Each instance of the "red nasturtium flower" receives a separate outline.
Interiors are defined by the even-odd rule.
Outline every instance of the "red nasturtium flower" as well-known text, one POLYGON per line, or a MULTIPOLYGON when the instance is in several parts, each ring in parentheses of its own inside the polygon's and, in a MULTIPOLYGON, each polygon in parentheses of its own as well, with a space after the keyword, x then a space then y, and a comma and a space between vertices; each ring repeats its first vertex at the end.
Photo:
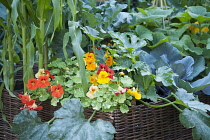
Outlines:
POLYGON ((37 79, 33 78, 32 78, 28 80, 28 84, 26 84, 27 88, 31 90, 33 90, 37 88, 38 88, 37 82, 38 83, 37 79))
POLYGON ((35 103, 36 100, 31 99, 29 95, 25 95, 19 94, 18 96, 24 105, 25 106, 19 109, 37 110, 41 110, 44 108, 41 106, 37 106, 35 103))
POLYGON ((53 85, 51 88, 52 95, 53 97, 57 97, 60 98, 63 93, 64 95, 64 91, 61 85, 59 84, 57 85, 53 85))
POLYGON ((23 109, 34 110, 42 110, 44 108, 42 106, 38 106, 35 104, 31 106, 25 106, 19 109, 23 109))
POLYGON ((47 76, 52 79, 54 79, 56 78, 52 75, 51 75, 50 71, 46 70, 45 71, 46 76, 47 76))
POLYGON ((29 95, 25 95, 19 94, 18 96, 22 102, 24 104, 28 106, 33 105, 35 102, 35 100, 32 100, 29 95))
POLYGON ((49 80, 48 76, 44 75, 40 76, 39 75, 38 82, 38 87, 45 88, 50 85, 50 82, 47 80, 49 80))

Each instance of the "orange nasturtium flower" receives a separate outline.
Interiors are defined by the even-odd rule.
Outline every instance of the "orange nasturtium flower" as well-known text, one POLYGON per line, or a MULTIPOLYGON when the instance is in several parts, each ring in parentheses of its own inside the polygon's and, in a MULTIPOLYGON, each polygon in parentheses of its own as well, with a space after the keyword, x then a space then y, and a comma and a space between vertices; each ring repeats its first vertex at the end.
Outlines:
POLYGON ((48 76, 44 75, 43 76, 39 76, 38 81, 38 87, 45 88, 50 85, 50 82, 47 80, 49 80, 48 76))
POLYGON ((86 64, 86 69, 92 71, 90 70, 95 70, 96 68, 96 64, 91 62, 92 63, 86 63, 87 65, 86 64))
MULTIPOLYGON (((196 34, 197 32, 203 32, 207 33, 209 30, 209 28, 208 27, 204 27, 200 30, 202 31, 199 30, 199 28, 192 25, 189 27, 189 30, 191 30, 192 34, 196 34)), ((199 24, 199 22, 195 22, 194 24, 199 24)))
POLYGON ((113 63, 117 63, 113 61, 113 57, 111 56, 109 56, 106 60, 105 62, 107 66, 111 67, 113 64, 113 63))
POLYGON ((94 54, 95 53, 89 53, 89 52, 85 54, 85 56, 84 60, 87 62, 95 62, 96 60, 94 54))
POLYGON ((101 71, 98 76, 97 82, 101 84, 105 84, 109 82, 110 80, 109 76, 108 78, 109 75, 110 74, 105 71, 101 71))
POLYGON ((33 78, 32 78, 28 80, 28 84, 26 84, 27 88, 31 90, 37 89, 38 88, 38 84, 36 83, 38 83, 37 79, 33 78))
POLYGON ((51 88, 53 98, 54 97, 58 97, 59 99, 62 95, 63 93, 64 95, 64 91, 61 85, 59 83, 58 85, 53 85, 51 88))
POLYGON ((90 77, 90 83, 93 83, 94 85, 98 85, 97 81, 98 75, 94 74, 91 76, 90 77))

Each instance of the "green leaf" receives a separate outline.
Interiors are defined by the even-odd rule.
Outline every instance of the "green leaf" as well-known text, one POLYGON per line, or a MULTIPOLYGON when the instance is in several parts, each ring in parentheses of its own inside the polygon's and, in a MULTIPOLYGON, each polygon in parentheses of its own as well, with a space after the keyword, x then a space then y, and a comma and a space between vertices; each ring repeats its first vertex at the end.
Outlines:
POLYGON ((145 40, 142 40, 138 38, 135 34, 131 33, 127 33, 113 32, 109 32, 110 34, 114 39, 113 41, 120 45, 120 49, 124 50, 125 49, 129 51, 130 52, 143 47, 147 45, 145 44, 147 44, 145 40))
POLYGON ((187 128, 192 128, 192 133, 194 140, 201 140, 199 139, 205 140, 209 140, 210 134, 210 116, 209 116, 204 112, 200 110, 192 110, 186 109, 179 115, 179 119, 182 124, 187 128))
POLYGON ((147 75, 143 76, 139 74, 140 75, 135 75, 134 79, 135 79, 136 84, 137 84, 139 89, 143 96, 143 98, 146 98, 151 100, 155 102, 156 102, 159 96, 159 95, 156 94, 154 79, 153 75, 147 75))
POLYGON ((49 136, 55 139, 59 139, 68 140, 70 139, 75 140, 103 140, 112 140, 114 137, 115 130, 113 126, 110 122, 99 119, 92 123, 85 119, 83 112, 84 111, 80 102, 76 99, 70 99, 72 100, 68 100, 63 104, 65 105, 54 113, 56 119, 53 123, 49 131, 49 136))
POLYGON ((210 49, 210 38, 208 38, 207 43, 206 49, 210 49))
POLYGON ((6 8, 1 2, 0 4, 0 14, 1 12, 0 18, 4 19, 5 20, 6 20, 7 14, 6 8))
POLYGON ((95 17, 94 14, 92 14, 86 11, 82 11, 86 17, 91 28, 93 28, 98 24, 101 22, 99 21, 98 18, 95 17))
POLYGON ((30 111, 26 109, 24 109, 17 115, 15 117, 13 121, 12 127, 11 131, 14 133, 19 134, 18 139, 21 140, 41 140, 53 140, 47 136, 49 129, 49 127, 47 123, 43 123, 39 117, 37 116, 37 112, 35 111, 30 111))
POLYGON ((120 111, 123 113, 127 113, 129 111, 129 107, 127 105, 123 104, 121 105, 120 106, 120 111))
POLYGON ((175 92, 176 98, 176 100, 181 100, 177 102, 181 103, 181 105, 186 106, 186 105, 191 108, 196 109, 198 109, 206 112, 209 111, 210 111, 210 105, 208 105, 198 101, 194 96, 193 93, 187 93, 187 91, 183 89, 178 89, 176 93, 175 92))
POLYGON ((97 39, 103 39, 99 37, 98 38, 99 32, 98 31, 88 26, 84 27, 81 29, 85 32, 83 33, 86 33, 93 42, 97 39))
POLYGON ((202 6, 190 6, 192 7, 187 7, 189 8, 185 11, 188 11, 189 14, 192 18, 197 19, 199 23, 202 23, 206 21, 210 20, 210 17, 208 17, 206 16, 207 12, 206 8, 202 6))
POLYGON ((155 45, 149 46, 148 47, 152 49, 165 42, 168 42, 168 38, 162 33, 160 32, 157 32, 153 33, 153 38, 152 43, 155 45))
POLYGON ((51 0, 38 0, 37 2, 37 6, 36 13, 37 17, 41 20, 45 20, 49 19, 50 15, 49 17, 49 14, 52 7, 51 6, 51 0))
POLYGON ((158 82, 162 82, 164 86, 171 86, 173 83, 173 77, 176 76, 176 75, 171 68, 167 67, 168 66, 164 66, 159 68, 156 70, 156 75, 155 80, 158 82))
POLYGON ((54 30, 58 27, 60 22, 63 22, 61 21, 62 19, 62 8, 60 2, 61 4, 61 0, 52 0, 53 5, 53 9, 54 23, 54 30))
MULTIPOLYGON (((82 36, 81 30, 78 28, 79 24, 80 23, 70 21, 68 22, 69 26, 69 34, 71 38, 72 42, 73 50, 77 58, 79 65, 79 69, 80 75, 85 75, 86 71, 85 73, 85 63, 83 59, 84 53, 83 49, 81 48, 82 36)), ((83 90, 84 94, 86 91, 87 93, 88 87, 89 89, 88 84, 86 76, 82 76, 81 79, 83 86, 83 90)))
POLYGON ((125 87, 131 87, 133 84, 133 80, 129 77, 126 75, 124 77, 120 77, 120 81, 123 85, 125 87))
POLYGON ((192 41, 190 36, 188 35, 184 35, 180 41, 179 41, 182 46, 183 46, 185 50, 188 50, 197 54, 197 55, 201 55, 203 51, 201 48, 197 47, 195 47, 193 42, 192 41))
POLYGON ((39 100, 42 101, 46 101, 48 99, 49 95, 50 94, 45 94, 47 93, 40 95, 39 100))
POLYGON ((137 33, 139 37, 139 38, 143 39, 147 39, 151 41, 152 40, 153 40, 152 32, 147 28, 145 26, 141 25, 137 25, 135 30, 137 33))

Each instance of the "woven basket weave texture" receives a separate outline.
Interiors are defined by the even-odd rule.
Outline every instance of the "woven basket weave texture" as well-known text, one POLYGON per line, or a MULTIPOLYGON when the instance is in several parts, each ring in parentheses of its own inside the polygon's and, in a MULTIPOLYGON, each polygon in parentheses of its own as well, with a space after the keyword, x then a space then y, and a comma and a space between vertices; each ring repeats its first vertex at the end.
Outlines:
MULTIPOLYGON (((174 107, 170 106, 165 107, 161 108, 155 108, 149 107, 142 105, 137 105, 131 107, 129 112, 124 114, 117 110, 111 113, 107 113, 99 111, 98 110, 92 120, 93 121, 99 118, 105 120, 110 121, 114 126, 117 132, 115 135, 115 140, 192 140, 192 134, 191 129, 187 129, 183 127, 179 121, 178 115, 179 113, 174 107)), ((20 107, 22 107, 22 103, 17 98, 11 97, 7 91, 3 91, 2 101, 4 105, 3 112, 6 116, 10 124, 15 116, 20 112, 20 107)), ((38 116, 43 120, 41 121, 46 121, 50 120, 53 116, 53 112, 60 108, 51 106, 49 101, 46 101, 41 104, 44 108, 43 110, 38 112, 38 116)), ((17 135, 10 132, 10 128, 8 124, 0 118, 0 140, 17 140, 17 135)), ((90 117, 94 110, 85 108, 84 113, 87 119, 90 117)), ((205 103, 210 104, 210 98, 207 96, 205 96, 200 99, 205 103)), ((19 94, 18 92, 14 92, 15 95, 19 94)))

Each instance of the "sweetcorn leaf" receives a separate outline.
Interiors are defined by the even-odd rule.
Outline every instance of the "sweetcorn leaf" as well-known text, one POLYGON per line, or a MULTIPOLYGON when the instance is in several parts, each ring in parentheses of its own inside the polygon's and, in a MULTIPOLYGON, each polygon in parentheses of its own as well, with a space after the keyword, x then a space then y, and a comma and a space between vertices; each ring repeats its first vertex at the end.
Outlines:
POLYGON ((209 140, 210 134, 210 116, 209 116, 204 112, 200 110, 192 110, 186 109, 179 115, 179 119, 182 124, 187 128, 192 128, 192 133, 194 140, 201 140, 199 139, 205 140, 209 140))
POLYGON ((206 112, 209 111, 210 111, 210 105, 206 104, 203 103, 197 100, 196 99, 193 94, 194 93, 187 93, 187 91, 183 89, 178 89, 176 93, 175 92, 176 97, 176 101, 180 103, 185 106, 187 105, 189 107, 193 109, 199 109, 206 112))
POLYGON ((49 129, 49 128, 48 124, 42 122, 40 118, 37 116, 37 112, 35 111, 28 111, 27 109, 23 109, 19 114, 15 116, 12 126, 13 126, 11 130, 14 133, 19 134, 18 139, 21 140, 53 140, 47 136, 49 129))
POLYGON ((69 140, 69 139, 76 140, 84 140, 82 139, 89 140, 112 140, 114 136, 115 130, 113 126, 110 122, 99 119, 92 123, 85 119, 83 112, 84 111, 80 102, 76 99, 70 99, 65 102, 63 107, 58 110, 54 113, 56 119, 53 123, 49 131, 49 136, 56 139, 69 140))

